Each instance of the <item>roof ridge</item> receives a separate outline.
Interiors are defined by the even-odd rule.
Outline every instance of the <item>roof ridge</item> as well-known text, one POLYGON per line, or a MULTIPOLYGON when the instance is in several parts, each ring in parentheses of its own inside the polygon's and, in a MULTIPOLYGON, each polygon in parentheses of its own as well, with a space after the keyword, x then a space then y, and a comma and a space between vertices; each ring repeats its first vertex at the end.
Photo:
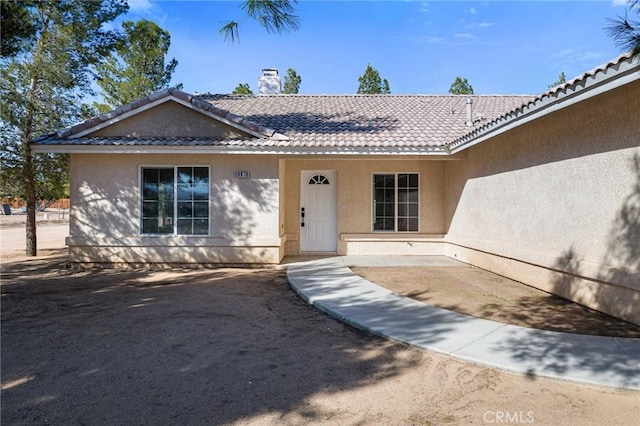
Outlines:
POLYGON ((449 94, 422 94, 418 93, 414 94, 236 94, 214 93, 207 93, 195 95, 194 96, 205 98, 210 97, 250 97, 256 98, 299 97, 381 97, 401 97, 405 98, 412 97, 532 97, 537 95, 524 93, 522 94, 467 94, 463 95, 449 94))

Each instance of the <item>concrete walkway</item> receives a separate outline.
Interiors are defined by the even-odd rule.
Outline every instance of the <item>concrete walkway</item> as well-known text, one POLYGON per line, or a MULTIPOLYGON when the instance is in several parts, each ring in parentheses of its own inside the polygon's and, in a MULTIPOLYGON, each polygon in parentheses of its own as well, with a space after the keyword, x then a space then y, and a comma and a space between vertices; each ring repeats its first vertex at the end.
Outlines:
POLYGON ((461 359, 533 376, 547 377, 603 386, 640 390, 640 339, 593 336, 530 329, 472 317, 432 306, 397 294, 353 274, 348 266, 430 266, 465 265, 453 259, 437 256, 340 256, 317 259, 294 258, 285 260, 289 283, 306 301, 333 316, 356 327, 380 336, 461 359))

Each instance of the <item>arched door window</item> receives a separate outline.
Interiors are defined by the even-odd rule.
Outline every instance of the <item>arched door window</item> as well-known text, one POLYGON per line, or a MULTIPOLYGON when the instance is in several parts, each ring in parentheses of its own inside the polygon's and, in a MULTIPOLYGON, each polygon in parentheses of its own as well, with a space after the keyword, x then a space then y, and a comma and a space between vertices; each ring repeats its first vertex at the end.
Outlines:
POLYGON ((323 185, 329 185, 330 183, 328 179, 325 176, 321 175, 314 175, 309 179, 308 184, 310 185, 314 185, 318 184, 323 185))

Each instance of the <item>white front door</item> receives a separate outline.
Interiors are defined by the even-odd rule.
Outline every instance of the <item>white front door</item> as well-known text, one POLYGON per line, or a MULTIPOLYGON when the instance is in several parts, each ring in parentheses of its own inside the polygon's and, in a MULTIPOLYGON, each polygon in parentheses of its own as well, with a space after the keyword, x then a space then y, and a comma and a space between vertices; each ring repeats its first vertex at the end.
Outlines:
POLYGON ((300 250, 304 252, 336 252, 337 248, 337 171, 301 171, 301 178, 300 231, 300 250))

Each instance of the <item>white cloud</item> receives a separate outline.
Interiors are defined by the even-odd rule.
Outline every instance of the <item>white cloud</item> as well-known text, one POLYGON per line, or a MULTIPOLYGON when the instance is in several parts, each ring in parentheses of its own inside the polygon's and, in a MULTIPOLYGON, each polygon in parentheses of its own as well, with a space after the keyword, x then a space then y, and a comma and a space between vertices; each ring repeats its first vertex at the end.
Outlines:
POLYGON ((490 27, 494 25, 494 23, 484 22, 481 23, 476 26, 483 28, 485 28, 490 27))
POLYGON ((453 35, 458 38, 469 39, 475 38, 475 36, 473 34, 469 33, 457 33, 453 35))
POLYGON ((628 0, 612 0, 612 6, 617 7, 621 6, 625 6, 628 4, 628 0))
POLYGON ((152 0, 129 0, 128 3, 131 11, 140 13, 141 12, 146 12, 151 10, 154 6, 151 1, 152 0))
POLYGON ((473 15, 475 15, 477 12, 478 11, 474 8, 472 8, 467 11, 467 12, 473 15))
POLYGON ((422 13, 427 13, 429 11, 428 4, 427 2, 422 2, 420 5, 419 11, 422 13))

